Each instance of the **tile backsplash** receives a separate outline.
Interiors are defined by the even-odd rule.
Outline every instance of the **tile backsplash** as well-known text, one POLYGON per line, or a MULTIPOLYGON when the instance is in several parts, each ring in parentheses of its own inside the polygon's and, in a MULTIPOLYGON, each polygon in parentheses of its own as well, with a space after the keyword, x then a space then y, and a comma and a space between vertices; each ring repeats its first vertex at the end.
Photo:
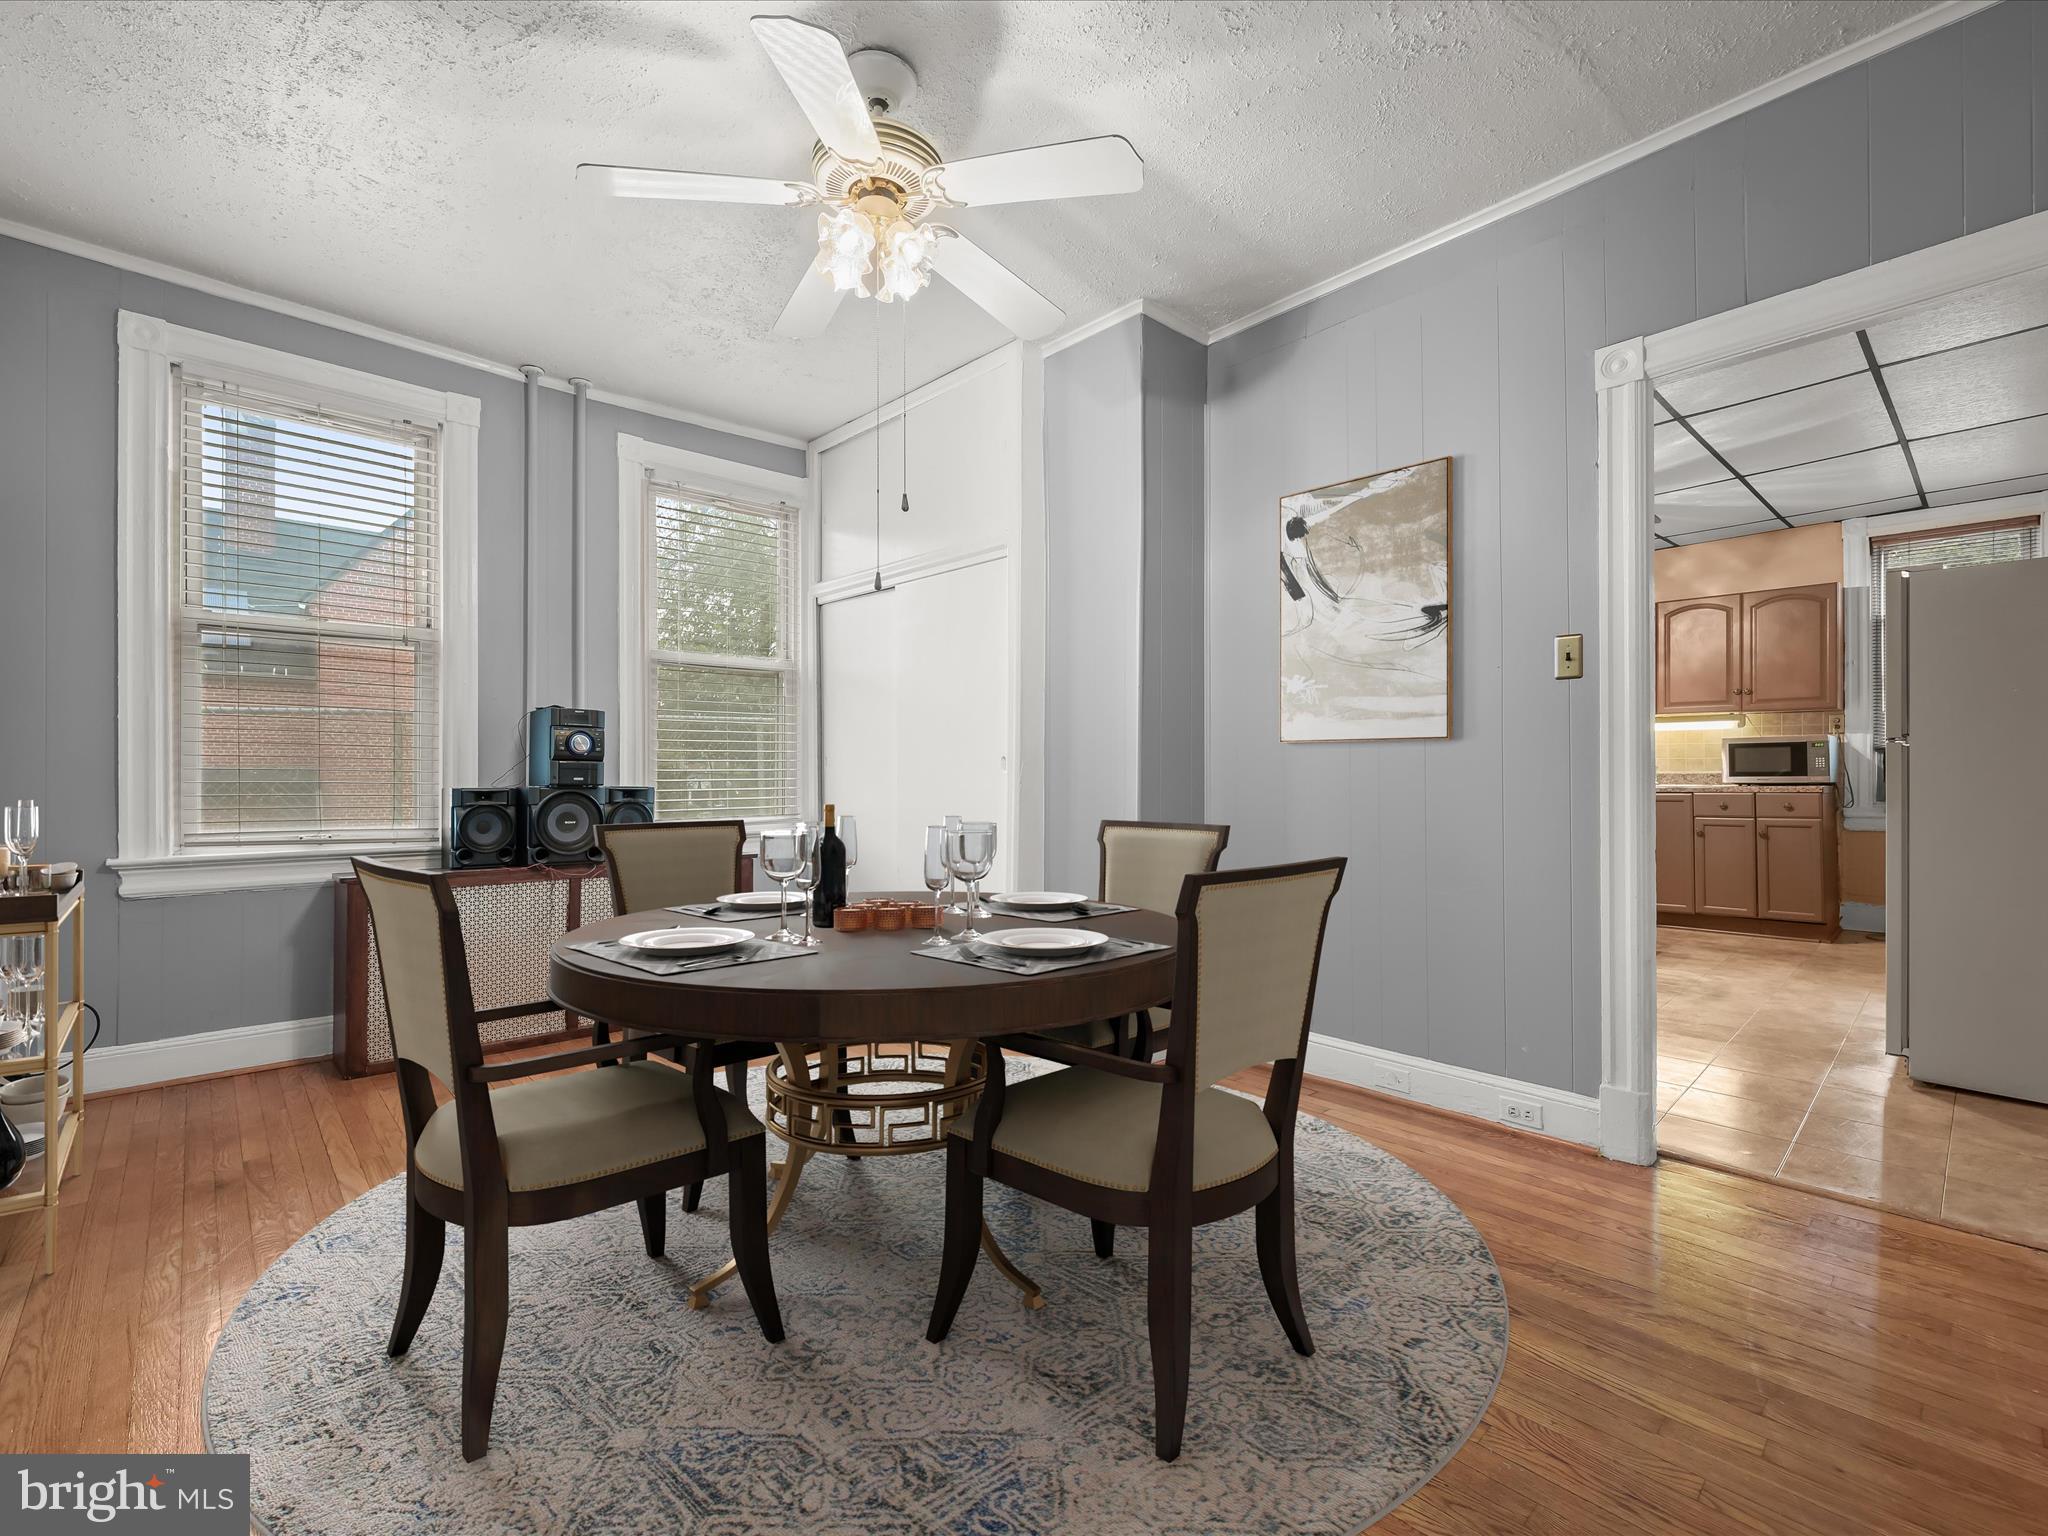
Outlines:
POLYGON ((1655 733, 1656 767, 1660 774, 1720 773, 1722 741, 1732 737, 1757 736, 1824 736, 1837 727, 1839 714, 1824 712, 1784 713, 1757 712, 1743 717, 1740 724, 1728 729, 1688 730, 1660 730, 1655 733))

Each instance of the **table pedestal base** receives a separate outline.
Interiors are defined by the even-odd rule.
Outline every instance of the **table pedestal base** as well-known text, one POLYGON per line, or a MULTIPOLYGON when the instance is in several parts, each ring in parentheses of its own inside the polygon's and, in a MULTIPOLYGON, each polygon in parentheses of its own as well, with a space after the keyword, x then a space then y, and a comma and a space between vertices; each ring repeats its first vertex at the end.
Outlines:
MULTIPOLYGON (((912 1154, 944 1148, 947 1122, 971 1108, 976 1071, 978 1046, 973 1042, 948 1043, 943 1071, 919 1071, 918 1061, 937 1057, 915 1041, 903 1052, 883 1053, 880 1047, 865 1047, 859 1075, 885 1081, 935 1081, 934 1088, 905 1094, 855 1095, 846 1090, 845 1049, 821 1046, 815 1071, 807 1047, 779 1045, 777 1063, 770 1064, 770 1124, 787 1140, 788 1156, 776 1166, 776 1180, 766 1214, 766 1229, 772 1236, 787 1211, 808 1161, 821 1153, 850 1157, 912 1154), (871 1116, 877 1140, 871 1143, 856 1142, 840 1120, 853 1110, 871 1116), (910 1141, 896 1138, 907 1122, 888 1120, 890 1109, 918 1111, 918 1119, 907 1123, 931 1133, 910 1141), (874 1055, 906 1058, 905 1071, 900 1075, 874 1064, 874 1055)), ((981 1248, 997 1271, 1021 1292, 1025 1307, 1037 1310, 1045 1305, 1043 1290, 1009 1259, 984 1220, 981 1230, 981 1248)), ((688 1304, 693 1311, 705 1308, 716 1289, 736 1276, 736 1265, 729 1260, 690 1286, 688 1304)))

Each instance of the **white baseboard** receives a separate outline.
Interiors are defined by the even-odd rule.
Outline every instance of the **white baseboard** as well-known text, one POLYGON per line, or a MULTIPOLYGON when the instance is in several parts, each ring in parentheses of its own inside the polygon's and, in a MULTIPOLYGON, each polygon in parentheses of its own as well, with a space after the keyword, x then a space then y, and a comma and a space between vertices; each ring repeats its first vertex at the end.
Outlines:
POLYGON ((242 1027, 151 1041, 98 1047, 89 1052, 84 1065, 87 1095, 331 1055, 332 1019, 323 1016, 242 1027))
POLYGON ((1883 904, 1852 902, 1845 901, 1840 904, 1840 923, 1842 928, 1859 932, 1880 933, 1886 932, 1886 911, 1883 904))
POLYGON ((1373 1047, 1311 1032, 1304 1067, 1308 1073, 1501 1124, 1596 1148, 1600 1145, 1601 1102, 1589 1097, 1373 1047), (1506 1111, 1509 1101, 1536 1106, 1541 1122, 1533 1126, 1510 1119, 1506 1111))

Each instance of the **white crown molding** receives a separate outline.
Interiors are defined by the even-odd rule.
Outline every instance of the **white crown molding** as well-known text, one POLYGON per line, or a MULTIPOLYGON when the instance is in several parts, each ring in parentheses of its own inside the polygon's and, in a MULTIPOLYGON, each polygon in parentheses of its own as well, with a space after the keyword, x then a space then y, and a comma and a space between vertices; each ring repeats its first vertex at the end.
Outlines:
POLYGON ((1307 1073, 1376 1092, 1591 1148, 1601 1145, 1601 1103, 1590 1097, 1366 1045, 1311 1031, 1303 1066, 1307 1073), (1505 1102, 1511 1100, 1540 1105, 1542 1123, 1534 1128, 1514 1125, 1505 1116, 1505 1102))
POLYGON ((1990 7, 1998 0, 1944 0, 1885 29, 1633 143, 1615 149, 1570 170, 1211 330, 1205 340, 1211 345, 1354 282, 1537 205, 1821 79, 1903 45, 1990 7))
POLYGON ((1154 301, 1142 299, 1131 301, 1054 337, 1041 345, 1041 356, 1047 356, 1076 344, 1141 314, 1199 344, 1206 345, 1210 337, 1197 326, 1174 315, 1154 301))
MULTIPOLYGON (((9 219, 0 219, 0 236, 6 236, 158 280, 431 357, 499 377, 524 382, 518 367, 420 338, 185 269, 9 219)), ((649 399, 592 388, 587 398, 602 404, 765 443, 801 449, 805 439, 684 410, 649 399)), ((543 387, 563 393, 574 393, 568 380, 542 376, 543 387)))

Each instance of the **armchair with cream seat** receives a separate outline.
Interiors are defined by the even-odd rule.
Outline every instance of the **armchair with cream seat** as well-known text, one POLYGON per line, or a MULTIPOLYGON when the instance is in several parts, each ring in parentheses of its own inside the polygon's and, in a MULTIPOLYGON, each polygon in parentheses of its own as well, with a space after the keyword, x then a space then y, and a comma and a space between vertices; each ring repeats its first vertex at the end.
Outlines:
POLYGON ((718 1089, 709 1070, 683 1071, 642 1059, 655 1041, 603 1043, 548 1056, 485 1065, 457 908, 446 876, 355 861, 376 936, 405 1129, 407 1198, 404 1273, 388 1353, 406 1353, 433 1296, 442 1266, 447 1222, 464 1229, 462 1444, 466 1461, 485 1455, 509 1315, 508 1228, 556 1222, 631 1202, 637 1204, 646 1251, 657 1258, 665 1246, 666 1192, 713 1176, 729 1178, 730 1240, 746 1295, 769 1342, 784 1337, 767 1249, 765 1131, 742 1100, 718 1089), (620 1063, 600 1071, 562 1071, 594 1063, 620 1063), (435 1078, 452 1096, 436 1106, 435 1078))
POLYGON ((1314 1352, 1294 1270, 1293 1143, 1304 1053, 1326 920, 1347 861, 1333 859, 1185 877, 1179 891, 1174 1018, 1162 1062, 1129 1058, 1041 1034, 1009 1038, 1007 1048, 1064 1064, 1061 1070, 1006 1084, 996 1052, 978 1108, 949 1126, 944 1256, 927 1338, 944 1341, 968 1288, 979 1250, 984 1182, 988 1177, 1096 1221, 1148 1228, 1149 1327, 1155 1386, 1155 1449, 1163 1461, 1179 1455, 1188 1391, 1193 1227, 1255 1208, 1257 1249, 1264 1286, 1287 1338, 1298 1354, 1314 1352), (1234 1072, 1271 1063, 1263 1106, 1215 1086, 1234 1072))

